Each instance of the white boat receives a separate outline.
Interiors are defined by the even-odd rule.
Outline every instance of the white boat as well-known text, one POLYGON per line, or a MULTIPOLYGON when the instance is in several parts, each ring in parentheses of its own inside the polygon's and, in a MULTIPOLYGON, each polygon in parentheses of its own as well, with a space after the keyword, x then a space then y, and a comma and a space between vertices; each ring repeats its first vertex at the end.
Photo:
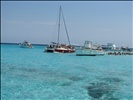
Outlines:
POLYGON ((84 45, 80 51, 80 53, 77 53, 76 56, 101 56, 106 54, 106 53, 100 46, 95 44, 95 45, 91 42, 93 41, 85 41, 84 45))
POLYGON ((101 45, 102 49, 106 50, 107 51, 112 51, 120 49, 119 48, 118 49, 114 43, 107 43, 107 45, 101 45))
POLYGON ((67 29, 64 17, 63 12, 61 7, 60 5, 59 12, 59 17, 58 30, 58 39, 57 43, 53 45, 53 44, 48 45, 45 49, 45 52, 55 52, 58 53, 56 52, 61 53, 71 53, 75 52, 75 50, 74 46, 71 45, 70 42, 70 41, 67 29), (68 45, 64 44, 60 44, 60 40, 59 42, 60 38, 60 29, 61 21, 60 23, 61 19, 61 15, 62 16, 64 25, 65 27, 66 32, 68 41, 69 43, 68 45))
POLYGON ((22 42, 24 43, 19 43, 19 46, 22 48, 35 48, 27 41, 22 42))

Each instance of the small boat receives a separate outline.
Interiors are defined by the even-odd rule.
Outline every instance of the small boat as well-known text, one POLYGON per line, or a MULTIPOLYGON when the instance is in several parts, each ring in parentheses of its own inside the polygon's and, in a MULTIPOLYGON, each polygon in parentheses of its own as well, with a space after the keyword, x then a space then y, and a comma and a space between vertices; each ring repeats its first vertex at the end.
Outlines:
POLYGON ((107 43, 107 45, 101 45, 101 47, 103 50, 110 51, 119 50, 119 47, 118 49, 114 43, 107 43))
POLYGON ((27 41, 22 42, 24 43, 19 43, 19 46, 22 48, 35 48, 27 41))
POLYGON ((62 53, 71 53, 75 52, 75 50, 74 46, 70 44, 70 42, 68 33, 65 21, 63 13, 61 6, 60 5, 59 12, 59 17, 58 30, 58 39, 57 43, 48 45, 47 46, 45 49, 45 52, 49 52, 62 53), (65 27, 66 32, 68 41, 69 43, 68 45, 64 44, 62 44, 59 42, 60 38, 60 29, 61 21, 60 23, 61 19, 61 15, 62 16, 64 25, 65 27))

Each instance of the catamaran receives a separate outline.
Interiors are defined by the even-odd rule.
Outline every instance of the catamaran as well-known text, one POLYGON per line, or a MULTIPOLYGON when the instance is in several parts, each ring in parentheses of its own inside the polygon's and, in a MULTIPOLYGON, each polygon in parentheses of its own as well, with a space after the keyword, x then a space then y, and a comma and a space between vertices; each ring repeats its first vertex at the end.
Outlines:
POLYGON ((61 6, 60 5, 59 12, 59 17, 58 30, 58 39, 57 43, 54 43, 53 45, 53 43, 47 46, 45 50, 45 52, 50 52, 63 53, 71 53, 75 52, 75 50, 74 45, 73 47, 70 43, 70 41, 68 33, 66 25, 65 20, 61 6), (61 18, 62 15, 64 25, 65 27, 66 32, 68 41, 69 42, 68 46, 67 44, 61 44, 59 40, 60 40, 60 28, 61 22, 60 24, 61 18))

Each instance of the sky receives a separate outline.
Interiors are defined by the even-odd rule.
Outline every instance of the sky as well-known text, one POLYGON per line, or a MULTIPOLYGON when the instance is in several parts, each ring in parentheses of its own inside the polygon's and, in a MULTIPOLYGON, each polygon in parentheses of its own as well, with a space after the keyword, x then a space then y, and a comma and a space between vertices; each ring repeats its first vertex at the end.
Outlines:
MULTIPOLYGON (((1 1, 1 42, 16 43, 20 43, 24 41, 25 40, 29 41, 32 44, 46 44, 52 42, 57 42, 58 32, 59 7, 61 6, 63 11, 68 32, 70 40, 71 43, 74 44, 83 45, 85 41, 86 40, 91 41, 98 44, 105 45, 108 43, 115 43, 117 47, 118 46, 126 46, 133 47, 133 31, 132 27, 133 19, 132 21, 133 11, 133 2, 131 1, 1 1)), ((62 19, 61 20, 60 41, 62 43, 68 43, 62 19)))

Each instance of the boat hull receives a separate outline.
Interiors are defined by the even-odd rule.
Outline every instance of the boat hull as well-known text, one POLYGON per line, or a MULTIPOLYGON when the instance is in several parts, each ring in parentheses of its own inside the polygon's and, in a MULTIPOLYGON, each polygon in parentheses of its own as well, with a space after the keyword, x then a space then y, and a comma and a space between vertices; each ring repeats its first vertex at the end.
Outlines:
POLYGON ((106 54, 104 51, 94 50, 84 49, 80 51, 82 52, 77 54, 75 55, 77 56, 102 56, 106 54))
POLYGON ((48 48, 44 50, 46 51, 44 52, 48 52, 53 53, 54 51, 55 50, 50 48, 49 50, 48 48))
POLYGON ((76 56, 103 56, 105 54, 76 54, 76 56))
POLYGON ((35 47, 31 46, 19 45, 21 49, 22 48, 33 48, 35 47))
POLYGON ((66 49, 55 49, 54 52, 63 53, 74 53, 75 51, 76 50, 66 49))

